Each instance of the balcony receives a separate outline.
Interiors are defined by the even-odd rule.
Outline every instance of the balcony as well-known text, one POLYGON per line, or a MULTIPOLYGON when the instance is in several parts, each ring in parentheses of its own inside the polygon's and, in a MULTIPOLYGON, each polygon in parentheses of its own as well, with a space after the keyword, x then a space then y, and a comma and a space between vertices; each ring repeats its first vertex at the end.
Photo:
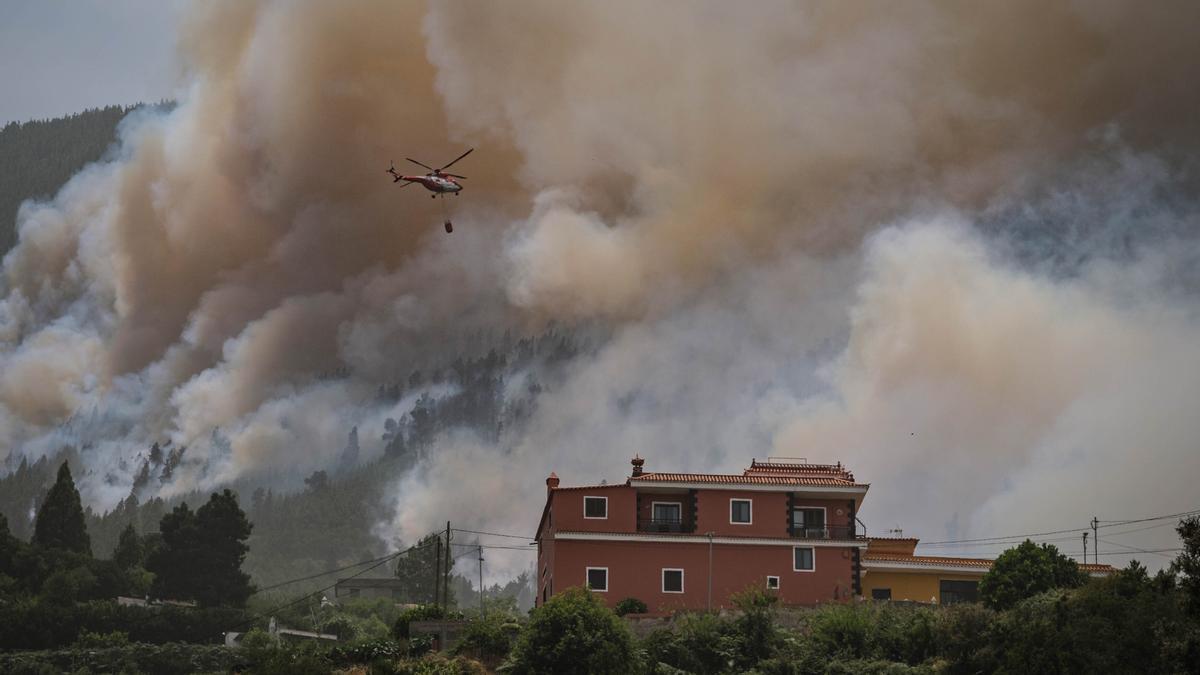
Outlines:
POLYGON ((797 539, 814 540, 851 540, 861 538, 856 534, 854 526, 795 526, 792 533, 792 537, 797 539))
POLYGON ((691 532, 690 524, 686 524, 680 519, 668 519, 660 518, 658 519, 639 519, 637 522, 637 528, 639 532, 663 533, 676 533, 691 532))

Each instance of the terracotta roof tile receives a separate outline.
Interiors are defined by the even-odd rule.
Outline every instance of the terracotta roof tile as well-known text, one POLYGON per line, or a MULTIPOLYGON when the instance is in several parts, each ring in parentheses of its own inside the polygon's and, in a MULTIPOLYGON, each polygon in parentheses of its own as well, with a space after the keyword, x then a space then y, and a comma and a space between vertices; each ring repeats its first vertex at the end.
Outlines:
POLYGON ((831 465, 827 464, 813 464, 797 462, 776 462, 768 461, 762 462, 752 459, 751 466, 745 470, 744 475, 800 476, 813 477, 830 477, 839 478, 851 482, 855 481, 853 474, 840 463, 831 465))
MULTIPOLYGON (((994 561, 990 559, 938 556, 914 556, 879 553, 872 553, 869 549, 863 556, 863 560, 867 562, 898 562, 926 566, 944 566, 975 567, 983 569, 989 569, 994 561)), ((1078 564, 1081 570, 1090 573, 1112 573, 1116 570, 1111 565, 1103 564, 1078 564)))
POLYGON ((616 488, 627 488, 628 486, 624 483, 614 483, 612 484, 601 484, 577 486, 563 486, 554 488, 555 492, 561 491, 578 490, 594 490, 616 488))
POLYGON ((668 482, 691 483, 771 485, 800 485, 854 487, 866 487, 866 484, 859 484, 845 478, 832 476, 770 475, 757 475, 700 474, 682 473, 656 473, 645 473, 640 476, 630 478, 630 483, 649 482, 668 482))
POLYGON ((925 566, 955 566, 989 568, 993 561, 988 559, 932 556, 915 556, 872 553, 868 551, 863 557, 863 560, 869 562, 873 561, 884 562, 899 562, 925 566))

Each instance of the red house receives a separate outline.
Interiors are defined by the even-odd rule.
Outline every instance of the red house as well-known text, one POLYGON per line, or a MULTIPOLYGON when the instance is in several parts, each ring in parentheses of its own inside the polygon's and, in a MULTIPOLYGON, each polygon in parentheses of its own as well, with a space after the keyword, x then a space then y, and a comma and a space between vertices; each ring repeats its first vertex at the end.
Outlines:
POLYGON ((861 552, 868 544, 857 525, 856 515, 870 485, 857 482, 843 465, 810 464, 802 461, 755 461, 740 475, 643 473, 643 459, 634 457, 632 475, 622 484, 563 487, 553 472, 547 480, 547 499, 536 533, 538 549, 538 605, 565 588, 587 585, 611 606, 628 597, 639 598, 653 612, 730 606, 730 596, 756 584, 776 591, 784 604, 805 605, 848 599, 861 594, 861 552))

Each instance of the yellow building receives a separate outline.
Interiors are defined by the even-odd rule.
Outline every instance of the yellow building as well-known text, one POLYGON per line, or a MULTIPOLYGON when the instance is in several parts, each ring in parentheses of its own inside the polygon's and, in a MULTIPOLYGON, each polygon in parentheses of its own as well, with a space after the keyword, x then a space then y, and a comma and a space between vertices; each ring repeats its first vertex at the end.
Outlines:
MULTIPOLYGON (((910 601, 946 605, 961 602, 974 602, 978 600, 978 583, 994 562, 990 559, 937 556, 916 556, 915 551, 919 538, 870 538, 867 549, 862 559, 862 592, 864 597, 879 600, 910 601)), ((1109 565, 1080 564, 1080 568, 1092 576, 1106 576, 1115 570, 1109 565)))

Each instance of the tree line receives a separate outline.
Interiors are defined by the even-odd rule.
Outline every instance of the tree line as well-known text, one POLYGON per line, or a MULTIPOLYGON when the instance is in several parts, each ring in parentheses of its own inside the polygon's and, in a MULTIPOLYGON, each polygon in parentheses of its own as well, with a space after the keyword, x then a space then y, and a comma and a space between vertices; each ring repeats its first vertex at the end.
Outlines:
POLYGON ((248 575, 241 571, 251 526, 231 490, 215 493, 195 512, 184 502, 163 517, 155 532, 140 533, 130 524, 122 532, 110 558, 95 558, 79 494, 66 461, 58 468, 57 477, 36 512, 31 540, 27 543, 11 535, 6 517, 0 514, 0 598, 9 603, 67 605, 94 600, 112 600, 122 595, 191 602, 203 607, 243 607, 253 591, 248 575))
POLYGON ((118 123, 136 106, 108 106, 88 110, 61 118, 9 123, 0 129, 0 156, 5 159, 0 165, 0 257, 16 243, 16 216, 19 205, 26 199, 48 199, 86 164, 100 160, 116 140, 118 123))

